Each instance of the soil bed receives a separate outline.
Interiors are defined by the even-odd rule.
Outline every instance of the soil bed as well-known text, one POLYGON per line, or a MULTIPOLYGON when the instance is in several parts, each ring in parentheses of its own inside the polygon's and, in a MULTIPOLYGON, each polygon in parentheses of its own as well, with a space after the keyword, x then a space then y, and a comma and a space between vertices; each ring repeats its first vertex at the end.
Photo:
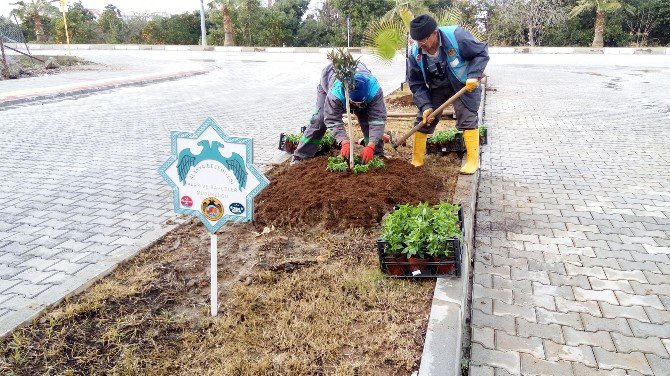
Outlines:
MULTIPOLYGON (((100 375, 104 374, 137 375, 409 375, 419 367, 435 280, 412 281, 387 278, 379 271, 376 245, 381 217, 397 203, 451 201, 461 161, 456 152, 443 156, 427 156, 424 168, 411 167, 411 143, 395 151, 386 145, 386 168, 358 175, 326 172, 326 155, 295 166, 282 163, 267 174, 272 183, 257 198, 254 224, 226 224, 219 233, 218 263, 219 277, 219 316, 209 318, 209 235, 203 225, 192 222, 175 230, 81 294, 48 310, 44 315, 0 341, 0 374, 29 375, 100 375)), ((411 122, 394 120, 387 122, 387 129, 402 134, 412 127, 411 122)))
POLYGON ((384 168, 361 174, 326 172, 327 155, 308 160, 298 165, 289 167, 282 173, 270 179, 271 183, 257 198, 255 221, 262 226, 318 226, 322 225, 331 230, 340 230, 359 227, 368 228, 379 224, 384 214, 388 213, 396 204, 425 202, 438 203, 440 198, 453 192, 455 181, 451 175, 446 180, 434 175, 424 168, 417 169, 404 159, 386 158, 384 168))

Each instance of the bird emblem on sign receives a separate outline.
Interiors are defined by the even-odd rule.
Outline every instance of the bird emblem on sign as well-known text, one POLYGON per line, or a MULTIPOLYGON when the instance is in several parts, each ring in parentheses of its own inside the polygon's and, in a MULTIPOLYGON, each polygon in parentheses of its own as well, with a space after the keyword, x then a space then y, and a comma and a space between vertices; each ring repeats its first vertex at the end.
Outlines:
POLYGON ((180 182, 186 185, 186 178, 189 170, 204 161, 210 160, 219 162, 233 173, 238 183, 240 191, 245 188, 247 181, 247 172, 244 160, 239 154, 233 152, 230 157, 224 157, 219 150, 225 146, 217 141, 202 140, 196 143, 204 149, 198 154, 193 154, 189 148, 183 149, 179 154, 177 160, 177 170, 180 182))

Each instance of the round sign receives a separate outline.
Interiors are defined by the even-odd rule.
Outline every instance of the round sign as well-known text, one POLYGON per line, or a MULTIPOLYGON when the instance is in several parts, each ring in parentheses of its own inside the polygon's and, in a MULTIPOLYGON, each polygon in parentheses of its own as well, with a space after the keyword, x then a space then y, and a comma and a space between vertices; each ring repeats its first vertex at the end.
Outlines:
POLYGON ((204 199, 201 205, 201 210, 204 215, 208 220, 212 221, 216 221, 220 219, 223 215, 223 209, 222 205, 219 200, 213 197, 209 197, 204 199))
POLYGON ((180 200, 181 205, 188 208, 191 208, 193 204, 191 197, 187 196, 182 196, 180 200))

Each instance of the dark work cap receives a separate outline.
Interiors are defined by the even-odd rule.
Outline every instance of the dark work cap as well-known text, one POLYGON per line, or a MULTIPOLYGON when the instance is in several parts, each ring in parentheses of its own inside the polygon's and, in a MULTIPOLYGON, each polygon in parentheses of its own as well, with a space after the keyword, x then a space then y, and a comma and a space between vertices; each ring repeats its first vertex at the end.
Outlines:
POLYGON ((429 36, 433 31, 437 29, 437 24, 436 20, 432 17, 426 14, 415 17, 410 23, 410 34, 411 38, 417 41, 421 40, 429 36))

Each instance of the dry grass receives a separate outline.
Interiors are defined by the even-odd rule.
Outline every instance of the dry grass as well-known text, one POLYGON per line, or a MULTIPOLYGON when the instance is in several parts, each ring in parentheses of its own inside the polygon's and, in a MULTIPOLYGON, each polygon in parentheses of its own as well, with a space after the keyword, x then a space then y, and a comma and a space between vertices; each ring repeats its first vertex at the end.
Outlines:
MULTIPOLYGON (((405 375, 418 368, 434 283, 387 279, 378 271, 373 234, 356 232, 334 236, 326 233, 267 234, 257 237, 250 225, 240 225, 222 235, 222 243, 237 241, 240 249, 255 241, 253 256, 227 255, 222 263, 249 262, 255 264, 246 276, 224 272, 220 284, 232 286, 224 296, 218 318, 207 317, 209 286, 190 283, 204 276, 192 274, 192 265, 205 264, 208 257, 206 239, 203 226, 191 225, 170 234, 159 244, 147 250, 81 295, 63 303, 32 324, 17 330, 0 344, 0 374, 93 375, 104 374, 127 375, 405 375)), ((228 270, 223 264, 218 269, 228 270)))

